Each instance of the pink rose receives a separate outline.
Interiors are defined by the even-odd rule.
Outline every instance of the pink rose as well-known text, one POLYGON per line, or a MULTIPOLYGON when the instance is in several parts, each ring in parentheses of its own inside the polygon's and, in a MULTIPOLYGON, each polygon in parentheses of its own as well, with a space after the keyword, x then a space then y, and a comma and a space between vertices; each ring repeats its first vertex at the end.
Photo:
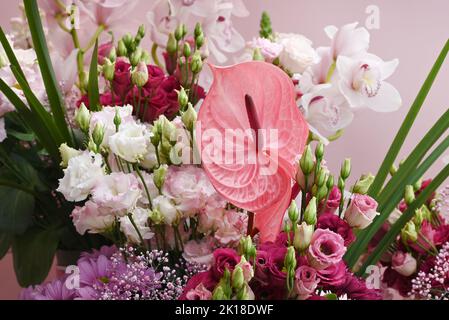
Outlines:
POLYGON ((316 270, 308 266, 305 265, 298 268, 296 272, 295 279, 295 290, 298 295, 298 300, 307 300, 315 291, 317 287, 320 280, 317 276, 316 270))
POLYGON ((205 238, 204 240, 198 241, 193 240, 188 242, 184 245, 184 249, 183 256, 185 260, 191 263, 196 263, 202 265, 211 265, 213 261, 213 239, 209 238, 205 238))
POLYGON ((345 242, 346 247, 350 245, 356 238, 353 232, 348 223, 336 215, 332 213, 326 213, 319 216, 317 224, 317 228, 322 229, 328 229, 342 236, 345 242))
POLYGON ((314 234, 309 249, 308 255, 311 266, 319 270, 325 269, 331 265, 335 265, 339 263, 342 259, 346 251, 346 248, 344 244, 344 239, 340 235, 335 233, 328 229, 317 229, 314 234))
POLYGON ((207 289, 202 282, 194 289, 189 291, 186 295, 187 300, 192 300, 190 301, 197 300, 211 300, 212 298, 212 292, 207 289))
POLYGON ((400 251, 396 251, 398 252, 395 252, 392 258, 392 267, 395 271, 404 276, 408 277, 412 275, 416 272, 417 268, 417 262, 416 260, 411 254, 402 252, 400 251))
POLYGON ((355 194, 352 198, 351 203, 349 207, 345 213, 345 219, 351 227, 360 229, 364 229, 370 225, 375 217, 380 214, 376 211, 378 205, 376 201, 372 198, 366 195, 355 194))

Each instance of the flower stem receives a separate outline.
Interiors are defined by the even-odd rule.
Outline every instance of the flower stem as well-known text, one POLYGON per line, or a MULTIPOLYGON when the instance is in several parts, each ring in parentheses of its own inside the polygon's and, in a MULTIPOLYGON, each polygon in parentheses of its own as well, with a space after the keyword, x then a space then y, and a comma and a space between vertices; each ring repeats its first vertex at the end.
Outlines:
POLYGON ((147 247, 142 235, 138 227, 135 222, 131 213, 130 214, 129 212, 128 217, 131 223, 135 229, 138 235, 139 239, 144 247, 147 247))
POLYGON ((142 183, 144 187, 147 197, 148 197, 149 205, 150 210, 153 210, 152 200, 151 199, 151 195, 150 195, 148 187, 145 181, 138 165, 139 164, 135 164, 135 167, 134 165, 137 174, 141 180, 142 183))

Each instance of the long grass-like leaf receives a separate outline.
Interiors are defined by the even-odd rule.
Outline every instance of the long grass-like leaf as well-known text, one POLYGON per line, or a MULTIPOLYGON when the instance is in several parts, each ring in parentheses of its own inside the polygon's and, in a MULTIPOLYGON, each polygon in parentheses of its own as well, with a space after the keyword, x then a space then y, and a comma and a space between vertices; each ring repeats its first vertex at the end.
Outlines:
POLYGON ((449 40, 448 40, 442 50, 434 65, 419 92, 407 115, 390 147, 390 148, 382 164, 370 189, 369 193, 372 197, 376 198, 383 186, 391 167, 394 163, 405 140, 422 106, 434 82, 449 51, 449 40))
POLYGON ((98 41, 96 41, 95 47, 93 51, 90 67, 89 75, 88 88, 88 94, 90 109, 93 111, 99 111, 99 96, 98 73, 98 41))
POLYGON ((24 7, 28 22, 31 35, 33 42, 33 46, 37 56, 43 80, 45 86, 51 109, 56 125, 68 144, 73 146, 73 138, 68 127, 65 116, 65 110, 63 101, 52 65, 47 46, 46 40, 38 7, 36 0, 24 0, 24 7))
POLYGON ((447 165, 432 181, 417 198, 408 208, 401 216, 398 220, 391 228, 378 244, 373 252, 364 263, 362 267, 358 273, 363 275, 367 267, 376 263, 377 263, 386 249, 390 246, 402 229, 415 215, 415 211, 423 205, 429 198, 432 194, 446 179, 449 175, 449 165, 447 165))
POLYGON ((25 78, 25 76, 15 55, 13 49, 12 49, 8 40, 2 28, 0 26, 0 42, 6 54, 11 65, 17 68, 23 78, 25 78))

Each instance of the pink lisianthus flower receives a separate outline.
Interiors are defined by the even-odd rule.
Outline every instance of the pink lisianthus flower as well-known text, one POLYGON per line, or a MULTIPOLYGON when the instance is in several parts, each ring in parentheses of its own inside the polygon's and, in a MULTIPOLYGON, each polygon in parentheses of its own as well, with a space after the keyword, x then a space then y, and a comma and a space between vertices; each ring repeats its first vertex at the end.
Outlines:
POLYGON ((315 293, 317 287, 320 281, 320 280, 317 276, 317 271, 313 268, 305 265, 298 268, 295 275, 295 291, 297 294, 299 300, 307 300, 311 295, 315 293))
POLYGON ((393 254, 392 259, 392 269, 393 269, 400 274, 406 277, 410 276, 416 272, 417 268, 417 262, 415 258, 409 253, 405 253, 400 251, 398 251, 393 254))
POLYGON ((187 262, 200 264, 201 265, 205 265, 209 266, 212 265, 214 257, 213 256, 213 249, 214 247, 212 238, 205 238, 200 241, 192 240, 188 242, 184 245, 183 257, 187 262))
POLYGON ((317 270, 321 270, 325 269, 330 266, 338 264, 342 259, 346 251, 346 248, 344 244, 344 239, 338 234, 328 229, 317 229, 314 234, 312 238, 311 244, 309 248, 308 255, 309 261, 312 267, 316 268, 317 270))
POLYGON ((202 282, 194 289, 189 291, 186 295, 187 300, 211 300, 212 298, 212 292, 207 289, 202 282))
POLYGON ((376 211, 378 205, 376 201, 372 198, 366 195, 355 194, 352 198, 351 203, 345 213, 345 219, 351 227, 360 229, 364 229, 370 225, 375 217, 380 214, 376 211))
POLYGON ((317 276, 320 280, 320 284, 333 287, 337 287, 341 285, 345 282, 347 274, 347 269, 346 265, 343 261, 337 262, 339 263, 332 264, 325 268, 317 271, 317 276))
POLYGON ((344 240, 345 246, 348 247, 356 238, 351 228, 346 221, 343 220, 333 213, 326 213, 319 216, 317 224, 317 228, 322 229, 328 229, 340 235, 344 240))
POLYGON ((222 218, 218 222, 217 230, 215 233, 215 238, 219 241, 221 245, 226 246, 232 246, 237 244, 245 233, 247 228, 247 215, 243 213, 237 211, 229 210, 225 210, 222 218))
POLYGON ((337 210, 339 207, 341 199, 341 192, 337 186, 334 186, 329 194, 329 196, 326 202, 326 204, 323 210, 322 214, 330 213, 334 214, 337 210))
POLYGON ((83 207, 75 207, 71 215, 74 225, 76 229, 79 234, 83 235, 87 232, 94 234, 101 233, 111 226, 114 222, 115 218, 110 212, 111 211, 99 207, 96 203, 92 201, 88 201, 83 207))

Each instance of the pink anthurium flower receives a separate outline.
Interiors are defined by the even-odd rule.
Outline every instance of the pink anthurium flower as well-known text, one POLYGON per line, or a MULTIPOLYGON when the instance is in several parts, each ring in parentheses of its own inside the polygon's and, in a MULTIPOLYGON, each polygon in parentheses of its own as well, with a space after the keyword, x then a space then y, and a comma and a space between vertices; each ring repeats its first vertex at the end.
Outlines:
POLYGON ((308 126, 295 102, 295 93, 292 80, 281 70, 273 65, 263 62, 248 62, 225 68, 211 67, 214 77, 214 82, 200 110, 197 128, 197 139, 205 171, 217 191, 231 203, 255 214, 255 226, 260 233, 262 241, 274 240, 280 230, 284 214, 291 200, 292 182, 297 170, 297 157, 302 153, 307 141, 309 131, 308 126))

